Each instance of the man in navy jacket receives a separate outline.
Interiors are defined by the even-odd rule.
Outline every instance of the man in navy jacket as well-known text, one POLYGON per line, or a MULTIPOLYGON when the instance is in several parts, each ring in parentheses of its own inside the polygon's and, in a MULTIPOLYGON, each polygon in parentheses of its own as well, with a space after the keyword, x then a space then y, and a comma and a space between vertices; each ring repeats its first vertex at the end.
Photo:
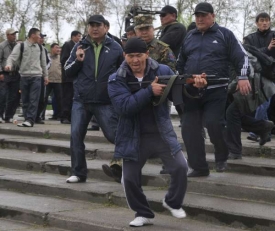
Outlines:
MULTIPOLYGON (((196 29, 191 30, 186 36, 180 51, 177 63, 177 69, 180 74, 194 74, 205 73, 208 75, 215 75, 218 77, 229 77, 229 65, 232 64, 237 72, 238 84, 238 90, 243 94, 247 94, 251 89, 248 79, 248 58, 244 49, 231 31, 218 25, 215 21, 215 16, 212 5, 206 2, 202 2, 197 5, 195 9, 196 29)), ((227 168, 228 149, 224 138, 225 120, 225 108, 227 97, 227 84, 216 84, 209 86, 199 93, 196 88, 189 86, 188 93, 199 94, 203 96, 198 99, 184 97, 184 111, 182 117, 182 135, 187 151, 189 165, 194 170, 187 175, 190 177, 209 176, 209 170, 206 158, 204 139, 202 135, 202 130, 205 125, 211 140, 214 146, 215 150, 216 172, 222 172, 227 168)))
MULTIPOLYGON (((114 158, 123 158, 123 172, 122 183, 125 190, 127 201, 131 209, 136 212, 134 220, 130 222, 129 226, 141 226, 153 223, 154 214, 151 210, 141 187, 141 171, 148 158, 157 156, 161 158, 165 167, 171 176, 171 183, 168 192, 163 200, 163 206, 169 210, 175 218, 183 218, 187 215, 181 207, 186 190, 187 180, 187 162, 183 155, 180 144, 179 144, 171 122, 167 101, 157 106, 153 106, 152 101, 154 98, 162 95, 166 85, 158 84, 156 76, 165 75, 174 75, 173 71, 167 66, 158 63, 149 57, 149 53, 146 43, 139 38, 133 37, 128 40, 124 48, 125 56, 125 60, 116 73, 111 75, 109 79, 108 89, 109 95, 115 110, 119 116, 119 121, 117 129, 114 158)), ((197 77, 195 86, 200 87, 205 85, 205 80, 197 77)))
POLYGON ((75 76, 74 83, 74 95, 72 111, 71 130, 71 148, 72 176, 66 180, 70 183, 85 182, 87 177, 87 168, 85 156, 85 149, 84 140, 86 133, 88 124, 94 114, 105 136, 110 142, 114 143, 115 135, 118 119, 116 114, 112 106, 107 90, 108 77, 117 70, 123 60, 123 53, 121 46, 112 39, 106 35, 107 29, 105 23, 105 18, 101 15, 94 15, 89 18, 88 33, 87 37, 75 45, 65 66, 66 76, 70 78, 75 76))

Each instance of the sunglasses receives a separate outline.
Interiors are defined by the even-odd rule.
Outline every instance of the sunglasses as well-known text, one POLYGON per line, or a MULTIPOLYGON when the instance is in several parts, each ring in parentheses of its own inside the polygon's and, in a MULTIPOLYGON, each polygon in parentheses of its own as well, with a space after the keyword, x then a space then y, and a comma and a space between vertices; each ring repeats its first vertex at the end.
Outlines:
POLYGON ((160 14, 160 17, 164 17, 168 14, 160 14))

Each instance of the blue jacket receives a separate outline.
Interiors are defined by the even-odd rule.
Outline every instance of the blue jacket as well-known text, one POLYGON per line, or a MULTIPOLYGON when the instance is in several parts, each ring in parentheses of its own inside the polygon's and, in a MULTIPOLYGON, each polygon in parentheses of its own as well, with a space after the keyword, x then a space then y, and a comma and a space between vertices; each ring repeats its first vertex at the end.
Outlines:
MULTIPOLYGON (((139 121, 139 112, 147 105, 152 103, 153 94, 151 85, 150 84, 145 88, 141 88, 135 92, 131 92, 130 86, 127 83, 129 78, 133 75, 126 62, 123 63, 116 73, 112 74, 109 79, 108 90, 111 101, 115 110, 119 116, 119 121, 117 129, 115 145, 115 158, 122 158, 137 161, 139 157, 140 132, 139 121)), ((162 139, 160 142, 165 142, 169 145, 172 155, 174 155, 181 150, 181 145, 178 143, 176 133, 174 132, 170 117, 167 101, 153 108, 154 113, 157 126, 162 139)), ((174 75, 173 71, 166 65, 159 64, 153 59, 149 58, 147 62, 146 72, 144 77, 149 77, 150 80, 154 80, 155 76, 160 75, 174 75)))
POLYGON ((177 62, 177 69, 180 74, 200 74, 204 72, 210 75, 216 75, 219 77, 230 77, 230 70, 229 65, 232 64, 237 73, 238 78, 247 79, 249 66, 247 54, 244 48, 231 31, 214 23, 215 24, 203 34, 196 29, 190 31, 185 38, 181 47, 177 62))
POLYGON ((102 45, 102 48, 100 52, 98 63, 97 76, 95 76, 95 60, 94 45, 92 44, 89 35, 86 38, 75 45, 65 65, 65 70, 67 78, 74 78, 74 99, 80 100, 84 103, 97 103, 110 104, 110 101, 107 90, 107 85, 109 76, 116 71, 119 67, 123 60, 123 51, 120 45, 111 38, 106 36, 105 40, 102 45), (87 49, 85 52, 85 58, 83 62, 76 61, 76 49, 81 44, 83 49, 87 49))

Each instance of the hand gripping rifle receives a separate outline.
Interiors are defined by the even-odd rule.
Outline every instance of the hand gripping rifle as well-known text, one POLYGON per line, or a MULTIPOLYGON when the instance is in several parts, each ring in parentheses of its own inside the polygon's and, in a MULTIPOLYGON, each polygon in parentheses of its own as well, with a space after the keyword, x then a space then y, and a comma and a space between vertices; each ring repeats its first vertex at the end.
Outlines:
MULTIPOLYGON (((167 85, 161 97, 156 97, 153 102, 153 105, 156 106, 164 102, 170 92, 171 92, 173 100, 173 103, 175 106, 183 103, 182 95, 185 94, 187 97, 192 98, 200 98, 201 96, 202 95, 194 96, 190 95, 187 91, 185 85, 188 84, 193 84, 194 82, 193 74, 185 74, 181 75, 174 75, 158 76, 158 83, 167 85)), ((217 75, 206 75, 205 79, 206 78, 208 85, 221 84, 225 84, 229 82, 229 78, 219 78, 215 76, 217 75)), ((153 81, 144 81, 140 82, 128 82, 128 84, 130 84, 151 83, 153 81)))

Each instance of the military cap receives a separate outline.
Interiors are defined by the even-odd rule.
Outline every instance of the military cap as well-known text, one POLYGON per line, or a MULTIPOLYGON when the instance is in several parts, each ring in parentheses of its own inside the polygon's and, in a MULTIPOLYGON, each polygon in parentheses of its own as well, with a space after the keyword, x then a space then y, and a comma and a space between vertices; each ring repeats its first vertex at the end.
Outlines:
POLYGON ((153 17, 150 15, 143 15, 141 16, 135 16, 134 19, 135 25, 135 29, 139 29, 140 28, 149 26, 153 26, 153 17))

